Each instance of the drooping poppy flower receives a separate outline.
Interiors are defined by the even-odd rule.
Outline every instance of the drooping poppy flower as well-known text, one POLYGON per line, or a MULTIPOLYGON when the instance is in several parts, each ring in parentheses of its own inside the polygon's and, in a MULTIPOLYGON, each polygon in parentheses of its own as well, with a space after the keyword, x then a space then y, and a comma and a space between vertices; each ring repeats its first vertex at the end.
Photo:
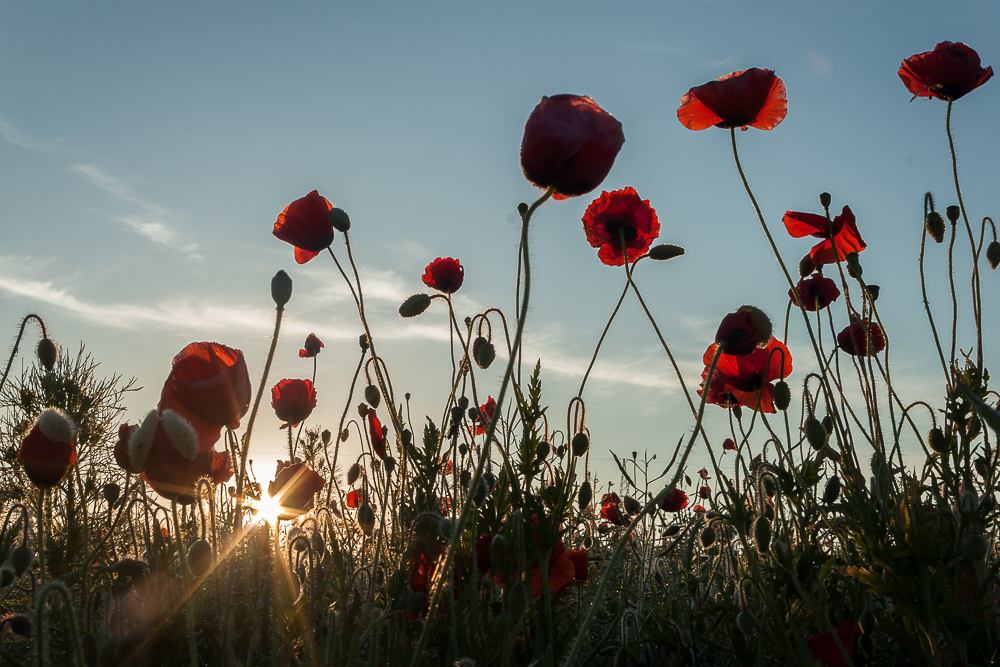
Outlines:
POLYGON ((856 356, 871 356, 884 350, 886 345, 884 334, 878 323, 872 323, 866 318, 854 322, 839 333, 837 339, 839 347, 849 354, 856 356), (868 346, 868 338, 869 332, 871 337, 871 351, 868 346))
POLYGON ((267 492, 270 497, 277 498, 282 511, 277 517, 281 519, 290 519, 300 515, 312 508, 314 500, 314 495, 324 487, 325 481, 319 474, 309 468, 303 463, 297 460, 293 462, 278 461, 274 480, 270 483, 267 492))
POLYGON ((675 487, 660 501, 659 508, 664 511, 671 512, 678 512, 687 506, 688 502, 688 497, 684 491, 675 487))
MULTIPOLYGON (((549 558, 548 585, 550 592, 557 593, 567 586, 573 583, 583 583, 587 580, 588 566, 588 550, 568 550, 560 539, 552 549, 549 558)), ((530 568, 530 584, 533 597, 542 597, 542 582, 539 564, 537 563, 530 568)))
POLYGON ((346 495, 345 502, 348 508, 358 508, 363 504, 364 496, 362 489, 356 489, 351 491, 346 495))
POLYGON ((824 239, 810 250, 810 257, 816 268, 826 264, 832 264, 838 261, 844 261, 849 253, 863 251, 866 247, 866 243, 861 237, 856 224, 856 219, 849 206, 844 206, 841 214, 834 217, 832 225, 824 215, 787 211, 782 219, 787 231, 793 238, 801 238, 807 236, 824 239))
POLYGON ((310 333, 306 338, 304 344, 304 348, 299 350, 299 358, 311 358, 316 357, 324 346, 323 342, 314 334, 310 333))
POLYGON ((242 351, 217 343, 200 342, 189 344, 173 358, 171 371, 164 385, 158 407, 158 411, 172 410, 189 422, 197 434, 198 448, 202 451, 210 451, 220 436, 222 427, 236 428, 249 408, 251 388, 246 364, 242 351))
POLYGON ((623 525, 622 517, 620 515, 617 504, 612 501, 611 502, 603 503, 600 511, 600 515, 612 524, 618 526, 623 525))
POLYGON ((676 116, 684 126, 692 130, 702 130, 714 126, 727 129, 753 127, 764 130, 771 130, 785 118, 787 111, 786 89, 783 81, 770 69, 752 68, 733 72, 716 80, 690 89, 681 99, 681 103, 676 116))
POLYGON ((757 322, 752 312, 742 310, 727 314, 721 322, 716 334, 716 344, 726 340, 727 344, 723 351, 724 355, 746 356, 755 350, 760 342, 759 332, 757 322))
POLYGON ((448 257, 444 258, 439 257, 427 265, 421 281, 427 286, 447 294, 455 293, 462 285, 464 281, 464 269, 459 260, 448 257))
POLYGON ((18 454, 18 458, 31 482, 40 488, 45 489, 52 487, 60 481, 77 459, 75 452, 77 425, 59 408, 48 408, 41 413, 31 429, 21 442, 18 454))
POLYGON ((524 175, 534 185, 543 189, 555 186, 554 198, 561 199, 585 194, 597 188, 609 172, 625 140, 621 123, 588 97, 568 94, 542 98, 527 120, 521 146, 520 160, 524 175))
MULTIPOLYGON (((833 280, 816 273, 809 277, 800 280, 795 287, 803 306, 806 310, 814 312, 827 307, 840 296, 840 291, 833 280)), ((794 292, 790 288, 788 297, 796 304, 794 292)))
POLYGON ((496 401, 490 396, 485 404, 479 406, 477 413, 472 420, 477 424, 476 429, 476 435, 484 434, 489 423, 492 419, 496 408, 496 401))
POLYGON ((704 480, 708 480, 712 478, 708 475, 708 471, 707 468, 703 468, 698 471, 698 473, 699 477, 704 480))
POLYGON ((589 205, 582 219, 588 242, 595 248, 599 248, 598 256, 603 263, 610 266, 622 266, 625 260, 626 253, 631 262, 648 250, 652 242, 658 237, 660 228, 656 213, 647 200, 641 200, 635 189, 630 186, 621 190, 605 191, 589 205), (621 242, 622 234, 625 240, 624 251, 621 242))
POLYGON ((328 200, 320 195, 316 189, 305 196, 292 202, 279 215, 273 229, 273 235, 279 239, 289 243, 295 247, 295 259, 298 264, 306 263, 330 246, 334 238, 334 228, 329 216, 334 207, 328 200))
POLYGON ((279 420, 283 422, 281 429, 296 425, 309 417, 316 405, 317 401, 315 388, 310 380, 296 379, 283 379, 272 387, 272 405, 279 420))
POLYGON ((367 414, 369 429, 369 434, 373 450, 382 460, 386 460, 388 456, 386 445, 386 437, 387 429, 381 425, 381 423, 376 414, 375 410, 369 408, 367 414))
MULTIPOLYGON (((824 632, 806 637, 806 643, 813 658, 819 661, 823 667, 847 667, 848 663, 830 632, 824 632)), ((834 627, 836 634, 850 658, 854 659, 856 648, 856 623, 848 619, 834 627)))
MULTIPOLYGON (((773 401, 774 381, 787 377, 792 371, 792 357, 787 347, 772 336, 765 348, 757 348, 751 354, 742 357, 722 355, 718 359, 707 399, 709 403, 729 407, 738 404, 751 409, 757 409, 758 394, 760 398, 759 410, 766 413, 776 413, 773 401)), ((717 344, 712 344, 706 351, 703 357, 705 368, 702 375, 702 388, 698 390, 699 396, 706 389, 704 385, 710 365, 716 354, 717 344)))
POLYGON ((142 470, 142 476, 158 494, 166 498, 184 503, 192 502, 196 494, 195 484, 202 477, 209 477, 214 485, 230 479, 233 473, 229 452, 199 451, 197 434, 185 418, 169 409, 161 412, 153 411, 148 414, 139 428, 134 430, 129 445, 129 454, 133 468, 142 470))
POLYGON ((726 438, 723 443, 723 447, 724 451, 734 451, 737 449, 735 441, 731 438, 726 438))
POLYGON ((131 474, 139 474, 142 469, 135 469, 132 465, 131 459, 129 455, 128 445, 135 430, 139 428, 138 424, 132 425, 124 423, 119 426, 119 433, 118 440, 113 451, 116 462, 122 469, 131 474))
POLYGON ((908 90, 916 96, 952 101, 957 100, 985 83, 994 75, 992 67, 983 68, 978 53, 966 44, 944 41, 936 45, 934 50, 914 55, 902 61, 898 74, 908 90))
POLYGON ((699 488, 698 494, 701 499, 708 499, 711 493, 711 489, 707 486, 703 486, 699 488))

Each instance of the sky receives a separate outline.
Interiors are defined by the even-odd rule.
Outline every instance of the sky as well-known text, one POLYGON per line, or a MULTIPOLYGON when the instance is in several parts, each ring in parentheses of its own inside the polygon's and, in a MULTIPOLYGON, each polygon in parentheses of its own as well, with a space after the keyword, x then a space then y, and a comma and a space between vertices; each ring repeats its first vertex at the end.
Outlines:
MULTIPOLYGON (((785 210, 821 212, 816 195, 832 192, 834 212, 850 204, 868 248, 862 255, 866 280, 882 285, 879 307, 892 345, 894 381, 904 400, 931 399, 940 408, 941 380, 916 276, 924 191, 934 191, 940 208, 955 202, 941 101, 912 100, 896 74, 901 60, 945 40, 964 41, 979 51, 984 65, 1000 65, 996 36, 1000 6, 991 2, 844 2, 656 2, 194 3, 0 3, 0 309, 11 343, 22 315, 40 311, 63 348, 75 352, 82 340, 105 372, 134 376, 142 389, 126 396, 129 422, 155 406, 173 355, 191 341, 213 340, 244 350, 255 389, 267 354, 274 309, 268 286, 275 271, 285 269, 295 284, 268 386, 282 378, 309 377, 313 366, 296 353, 310 331, 325 341, 317 378, 318 407, 306 425, 336 428, 357 359, 360 324, 349 293, 328 256, 297 266, 289 246, 270 235, 275 218, 287 204, 314 189, 348 212, 374 334, 398 393, 410 392, 413 421, 442 414, 451 374, 446 313, 439 302, 416 320, 401 321, 395 308, 421 286, 422 269, 437 256, 457 257, 467 272, 455 302, 460 318, 496 305, 512 316, 518 237, 516 205, 540 194, 520 173, 518 155, 525 119, 544 94, 588 94, 623 123, 626 142, 602 190, 634 186, 659 214, 662 241, 685 246, 687 255, 666 263, 640 262, 635 278, 691 385, 699 381, 703 355, 723 315, 748 302, 782 320, 788 291, 734 168, 726 130, 687 131, 675 118, 680 98, 688 89, 740 68, 773 68, 787 85, 789 115, 775 130, 738 133, 743 165, 786 261, 793 265, 811 244, 786 236, 780 222, 785 210)), ((579 222, 592 196, 544 204, 531 224, 532 298, 525 338, 525 360, 542 359, 543 399, 558 427, 624 283, 623 270, 601 265, 579 222)), ((647 452, 662 461, 693 422, 653 332, 631 294, 610 331, 585 393, 595 468, 604 479, 617 478, 608 453, 647 452)), ((974 222, 1000 211, 994 161, 999 141, 1000 78, 956 102, 953 121, 966 203, 974 222)), ((258 476, 268 480, 285 442, 265 394, 251 452, 258 476)), ((939 322, 948 318, 944 250, 928 249, 931 300, 939 322)), ((788 342, 794 358, 793 401, 806 372, 816 368, 800 322, 793 322, 788 342)), ((987 341, 1000 327, 994 308, 1000 277, 987 271, 983 284, 987 341)), ((709 405, 707 427, 714 442, 726 437, 724 411, 709 405)), ((495 396, 504 365, 499 362, 478 381, 495 396)), ((971 343, 967 303, 959 334, 971 343)), ((844 327, 848 317, 840 301, 834 315, 844 327)), ((958 262, 965 282, 971 260, 958 262)), ((356 456, 357 436, 344 446, 356 456)))

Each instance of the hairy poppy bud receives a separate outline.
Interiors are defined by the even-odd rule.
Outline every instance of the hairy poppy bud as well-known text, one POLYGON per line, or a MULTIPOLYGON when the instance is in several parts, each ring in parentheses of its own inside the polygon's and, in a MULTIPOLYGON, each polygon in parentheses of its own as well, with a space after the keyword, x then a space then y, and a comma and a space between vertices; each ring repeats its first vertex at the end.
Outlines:
POLYGON ((14 549, 9 556, 9 561, 17 578, 19 578, 25 574, 31 566, 35 556, 34 552, 28 547, 23 545, 14 549))
POLYGON ((826 504, 831 504, 836 501, 840 494, 841 488, 841 482, 838 476, 834 475, 827 483, 822 496, 822 501, 826 504))
POLYGON ((369 349, 370 345, 370 341, 367 333, 359 335, 359 345, 362 351, 365 352, 369 349))
POLYGON ((935 211, 930 211, 925 217, 925 230, 928 235, 932 237, 935 242, 939 244, 943 242, 945 233, 945 227, 944 222, 939 213, 935 211))
POLYGON ((543 461, 548 457, 551 450, 550 444, 547 441, 543 440, 538 443, 536 447, 535 455, 536 461, 543 461))
POLYGON ((846 260, 848 273, 852 278, 859 279, 863 276, 863 269, 860 264, 858 252, 852 252, 847 255, 846 260))
POLYGON ((0 588, 5 588, 11 585, 17 578, 17 577, 13 569, 9 567, 0 568, 0 588))
POLYGON ((880 293, 880 286, 875 284, 868 284, 864 286, 864 288, 873 303, 878 300, 880 293))
POLYGON ((188 565, 192 573, 197 577, 204 576, 211 568, 213 564, 214 558, 210 544, 206 540, 200 539, 192 543, 187 555, 188 565))
POLYGON ((462 486, 467 489, 471 482, 472 477, 472 473, 468 470, 463 470, 460 475, 460 481, 462 486))
POLYGON ((733 415, 738 421, 742 419, 742 407, 737 402, 731 406, 731 411, 733 415))
POLYGON ((359 509, 357 515, 357 521, 360 528, 361 528, 365 535, 372 536, 375 524, 375 515, 373 510, 369 504, 366 501, 359 509))
MULTIPOLYGON (((55 343, 50 338, 46 337, 40 340, 36 348, 36 353, 40 362, 47 372, 53 370, 58 357, 58 349, 55 343)), ((989 252, 986 254, 989 256, 989 252)))
POLYGON ((986 257, 991 268, 995 270, 1000 264, 1000 242, 994 240, 987 246, 986 257))
POLYGON ((334 229, 343 233, 347 232, 350 228, 351 224, 348 214, 340 208, 334 207, 328 213, 330 223, 334 229))
POLYGON ((811 253, 810 253, 803 256, 800 260, 798 266, 799 273, 801 278, 806 278, 814 273, 816 269, 816 266, 812 259, 811 253))
POLYGON ((776 409, 780 411, 785 411, 789 407, 791 398, 788 384, 784 380, 780 380, 774 385, 773 398, 773 403, 776 409))
POLYGON ((529 204, 522 202, 517 205, 517 211, 519 215, 523 218, 524 215, 526 215, 529 209, 529 204))
POLYGON ((976 458, 974 462, 974 466, 977 472, 984 478, 988 476, 988 465, 987 461, 985 457, 980 456, 976 458))
POLYGON ((926 440, 928 445, 931 450, 937 453, 942 454, 949 450, 949 445, 942 430, 937 427, 933 427, 928 432, 926 440))
POLYGON ((348 472, 347 479, 348 485, 352 485, 356 483, 359 478, 361 474, 361 469, 360 465, 356 461, 350 468, 348 472))
POLYGON ((664 530, 664 535, 668 537, 672 537, 678 534, 681 528, 678 524, 671 524, 664 530))
POLYGON ((680 246, 665 243, 656 245, 650 248, 648 255, 650 259, 662 261, 668 260, 685 254, 685 249, 680 246))
POLYGON ((624 496, 623 501, 623 506, 626 512, 633 515, 636 515, 640 513, 642 509, 642 505, 635 499, 629 496, 624 496))
POLYGON ((292 280, 284 270, 279 270, 272 279, 271 284, 271 294, 274 301, 279 308, 283 308, 288 302, 292 294, 292 280))
POLYGON ((381 395, 377 386, 373 385, 368 385, 364 391, 365 399, 372 408, 376 409, 379 407, 381 399, 381 395))
POLYGON ((405 318, 409 318, 417 316, 423 313, 429 306, 431 302, 431 297, 424 293, 417 293, 407 298, 400 306, 398 310, 399 314, 405 318))
POLYGON ((581 457, 586 453, 590 444, 589 437, 582 431, 575 434, 572 439, 571 444, 573 455, 576 457, 581 457))
POLYGON ((109 483, 104 485, 102 492, 105 499, 110 505, 114 504, 120 496, 121 489, 117 483, 109 483))
POLYGON ((710 548, 714 543, 716 539, 716 534, 714 529, 710 524, 703 529, 700 535, 700 539, 702 546, 706 549, 710 548))
POLYGON ((776 490, 776 483, 774 478, 770 475, 763 475, 761 478, 761 482, 765 495, 769 498, 774 497, 776 490))
POLYGON ((946 208, 946 215, 948 219, 952 224, 956 224, 961 214, 959 206, 955 205, 951 205, 946 208))
POLYGON ((822 192, 819 196, 819 200, 821 205, 824 209, 828 209, 830 207, 832 200, 830 193, 826 192, 822 192))
POLYGON ((760 555, 767 554, 770 548, 771 540, 771 525, 769 520, 765 517, 758 517, 754 523, 753 529, 754 545, 760 555))
POLYGON ((748 636, 753 632, 755 625, 755 617, 748 611, 741 611, 736 618, 736 622, 737 626, 744 636, 748 636))
POLYGON ((496 355, 495 347, 484 337, 481 336, 476 338, 473 344, 473 356, 478 366, 484 370, 489 368, 495 359, 496 355))
POLYGON ((31 638, 34 634, 34 622, 29 614, 18 614, 9 617, 8 624, 12 631, 17 635, 23 638, 31 638))
POLYGON ((446 540, 450 540, 453 533, 454 523, 450 518, 441 518, 438 524, 438 531, 441 537, 446 540))
POLYGON ((825 431, 828 435, 832 434, 833 430, 833 422, 832 418, 828 415, 823 417, 822 422, 821 422, 825 431))
POLYGON ((340 442, 344 442, 348 439, 350 434, 349 430, 350 429, 345 427, 339 436, 339 440, 340 442))
POLYGON ((962 542, 962 556, 968 560, 975 562, 983 560, 987 555, 989 547, 987 540, 984 536, 977 534, 972 534, 965 537, 962 542))
POLYGON ((806 419, 804 427, 806 438, 812 448, 817 451, 823 448, 826 443, 827 433, 821 422, 812 415, 806 419))
POLYGON ((578 496, 578 506, 581 511, 585 510, 590 504, 593 497, 591 484, 587 480, 580 485, 578 496))
POLYGON ((330 443, 332 435, 329 429, 324 429, 321 433, 321 440, 325 446, 330 443))
POLYGON ((979 503, 977 495, 973 492, 967 491, 962 493, 959 499, 959 508, 962 514, 970 517, 976 514, 979 508, 979 503))

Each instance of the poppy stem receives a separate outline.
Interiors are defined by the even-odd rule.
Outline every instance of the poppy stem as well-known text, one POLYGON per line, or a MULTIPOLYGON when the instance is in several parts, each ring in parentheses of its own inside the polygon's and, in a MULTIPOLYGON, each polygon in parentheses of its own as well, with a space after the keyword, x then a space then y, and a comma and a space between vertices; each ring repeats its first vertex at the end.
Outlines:
POLYGON ((191 662, 191 667, 198 667, 198 658, 193 613, 190 599, 193 592, 187 562, 187 557, 177 510, 177 500, 172 500, 171 505, 174 528, 177 534, 178 551, 184 586, 184 600, 189 642, 189 654, 191 662))
POLYGON ((39 315, 32 313, 24 317, 20 326, 19 331, 11 352, 5 369, 2 378, 0 378, 0 389, 1 391, 7 379, 13 361, 18 351, 20 342, 22 338, 27 322, 31 319, 35 319, 38 323, 41 329, 43 338, 47 338, 47 334, 45 324, 39 315))
POLYGON ((600 349, 613 321, 617 314, 629 289, 629 282, 628 279, 622 293, 608 321, 605 326, 599 339, 593 355, 584 375, 578 392, 577 397, 582 397, 583 391, 590 373, 596 361, 600 349))
POLYGON ((38 541, 38 557, 40 576, 40 586, 44 587, 47 582, 45 551, 45 498, 47 494, 47 489, 40 488, 38 494, 38 510, 36 516, 36 521, 38 541))

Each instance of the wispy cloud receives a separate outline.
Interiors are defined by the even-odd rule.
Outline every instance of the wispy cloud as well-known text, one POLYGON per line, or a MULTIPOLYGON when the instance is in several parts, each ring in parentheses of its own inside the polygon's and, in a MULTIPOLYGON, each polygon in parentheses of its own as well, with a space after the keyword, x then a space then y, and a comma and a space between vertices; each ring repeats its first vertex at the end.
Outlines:
POLYGON ((37 151, 49 151, 60 147, 59 142, 47 142, 32 137, 13 125, 0 115, 0 137, 15 145, 28 150, 37 151))
POLYGON ((728 65, 735 63, 738 57, 738 54, 734 54, 722 59, 706 61, 706 64, 709 69, 718 69, 728 65))
POLYGON ((815 50, 810 52, 809 56, 810 60, 810 65, 813 75, 821 77, 825 79, 830 79, 832 74, 832 67, 828 58, 823 54, 815 50))

